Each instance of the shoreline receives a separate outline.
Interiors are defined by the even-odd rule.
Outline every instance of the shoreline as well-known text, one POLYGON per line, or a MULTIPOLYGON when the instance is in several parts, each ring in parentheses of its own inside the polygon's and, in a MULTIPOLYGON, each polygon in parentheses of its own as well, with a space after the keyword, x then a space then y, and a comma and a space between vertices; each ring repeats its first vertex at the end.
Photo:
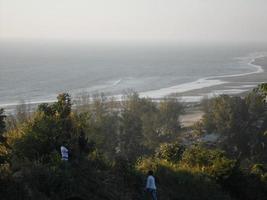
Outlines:
POLYGON ((175 93, 171 95, 172 97, 179 98, 186 103, 198 103, 202 100, 206 98, 210 98, 218 96, 222 94, 233 95, 242 95, 248 92, 254 88, 259 84, 267 81, 267 55, 264 55, 251 60, 248 64, 252 65, 258 69, 257 71, 241 74, 221 76, 215 76, 217 77, 221 77, 222 84, 218 85, 214 85, 207 88, 203 88, 185 92, 181 93, 175 93))
POLYGON ((212 76, 201 78, 195 81, 181 84, 178 85, 160 89, 143 92, 140 93, 140 96, 158 99, 163 98, 167 96, 174 96, 174 94, 180 94, 188 92, 195 90, 206 88, 229 83, 222 79, 229 78, 238 77, 261 73, 265 71, 264 70, 263 67, 257 64, 256 61, 258 59, 267 57, 267 53, 260 53, 260 55, 258 55, 252 56, 247 64, 248 65, 253 66, 251 67, 256 68, 256 71, 248 72, 239 74, 212 76))
MULTIPOLYGON (((205 98, 211 98, 217 96, 221 94, 236 95, 241 95, 247 92, 262 82, 266 82, 267 72, 267 53, 260 53, 260 55, 251 55, 250 61, 246 64, 256 68, 256 71, 248 72, 240 74, 234 74, 205 77, 192 82, 184 83, 166 88, 157 89, 139 93, 140 97, 147 97, 152 99, 157 100, 167 97, 178 98, 181 102, 189 104, 194 104, 199 103, 205 98), (263 73, 266 76, 262 77, 263 73), (235 78, 235 80, 231 79, 235 78)), ((52 103, 56 101, 56 97, 55 99, 34 101, 25 101, 25 104, 34 107, 42 103, 52 103)), ((24 103, 7 103, 5 104, 1 104, 0 107, 8 111, 14 110, 15 108, 24 103)), ((122 95, 113 95, 113 97, 118 98, 122 95)))
MULTIPOLYGON (((247 75, 243 77, 238 77, 238 79, 236 80, 228 80, 230 77, 227 78, 227 81, 229 81, 228 85, 222 86, 219 88, 215 86, 213 90, 221 90, 226 87, 229 89, 230 88, 235 88, 239 87, 240 88, 244 88, 244 91, 239 92, 241 93, 235 93, 231 95, 236 95, 243 96, 246 94, 260 83, 265 82, 267 82, 267 56, 263 56, 265 57, 258 58, 251 62, 251 64, 259 66, 264 70, 259 74, 247 75), (229 84, 233 85, 237 82, 238 86, 229 86, 229 84), (250 84, 251 85, 246 85, 246 84, 250 84), (254 81, 257 80, 256 82, 254 81)), ((180 121, 182 126, 186 128, 191 126, 201 119, 204 113, 198 105, 197 102, 193 103, 192 102, 187 104, 190 105, 185 114, 180 116, 180 121)), ((208 92, 203 89, 198 92, 201 93, 208 92)))

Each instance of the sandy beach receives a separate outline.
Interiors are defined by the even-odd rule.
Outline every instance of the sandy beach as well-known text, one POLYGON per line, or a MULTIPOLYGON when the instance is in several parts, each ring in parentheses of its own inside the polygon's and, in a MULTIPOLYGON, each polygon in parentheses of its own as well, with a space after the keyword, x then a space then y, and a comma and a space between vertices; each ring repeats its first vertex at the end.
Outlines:
MULTIPOLYGON (((215 86, 200 89, 182 93, 176 96, 184 97, 183 98, 187 96, 191 97, 196 96, 203 96, 203 94, 207 94, 213 92, 215 96, 224 93, 231 95, 241 95, 243 96, 254 88, 259 84, 265 82, 267 82, 267 57, 262 57, 264 58, 257 58, 252 64, 258 65, 261 66, 264 71, 261 73, 257 73, 249 75, 225 78, 220 79, 226 82, 228 82, 223 84, 215 86)), ((191 106, 189 106, 186 110, 185 114, 180 117, 181 123, 183 127, 187 127, 191 126, 196 122, 200 120, 204 114, 200 106, 195 106, 199 103, 197 102, 193 103, 191 103, 191 106)), ((189 104, 186 105, 190 105, 190 103, 189 104)))
MULTIPOLYGON (((261 57, 263 58, 258 58, 251 64, 257 65, 262 67, 263 71, 264 72, 252 74, 239 76, 229 77, 223 77, 219 79, 224 82, 226 82, 219 85, 212 86, 181 93, 175 94, 175 96, 179 97, 183 100, 182 101, 188 97, 192 98, 193 97, 198 97, 202 96, 206 97, 217 96, 221 94, 238 95, 243 95, 254 88, 259 84, 267 81, 267 57, 261 57)), ((196 98, 196 102, 200 99, 196 98)))

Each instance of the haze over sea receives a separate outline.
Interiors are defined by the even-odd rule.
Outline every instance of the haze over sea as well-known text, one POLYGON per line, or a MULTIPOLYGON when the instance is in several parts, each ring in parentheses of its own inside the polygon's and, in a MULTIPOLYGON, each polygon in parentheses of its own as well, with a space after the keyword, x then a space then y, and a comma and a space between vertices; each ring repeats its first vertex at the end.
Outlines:
MULTIPOLYGON (((1 42, 0 47, 0 107, 4 107, 18 104, 23 100, 30 103, 43 102, 47 102, 55 100, 57 94, 63 92, 68 92, 74 96, 82 92, 95 93, 104 92, 110 95, 119 95, 128 89, 133 89, 138 92, 143 96, 147 96, 153 98, 160 98, 172 93, 181 92, 222 84, 221 79, 226 76, 241 76, 248 73, 259 73, 263 71, 261 67, 249 63, 255 58, 266 55, 267 50, 267 46, 259 45, 196 45, 162 44, 118 44, 112 43, 106 44, 82 43, 26 42, 1 42), (208 77, 214 77, 211 79, 205 79, 208 77)), ((240 89, 247 86, 240 84, 240 89)), ((253 84, 258 84, 256 79, 253 84)))

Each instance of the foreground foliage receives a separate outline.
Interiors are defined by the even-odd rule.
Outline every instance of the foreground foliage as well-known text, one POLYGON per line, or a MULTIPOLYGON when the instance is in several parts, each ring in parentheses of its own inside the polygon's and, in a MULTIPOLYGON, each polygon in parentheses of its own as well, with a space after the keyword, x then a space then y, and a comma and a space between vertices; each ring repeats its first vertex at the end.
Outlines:
POLYGON ((122 102, 118 102, 101 95, 81 99, 75 102, 75 108, 69 94, 59 94, 57 102, 51 104, 41 104, 33 114, 20 112, 19 118, 15 116, 6 117, 0 109, 0 191, 1 199, 68 199, 74 197, 83 199, 102 200, 132 200, 145 199, 146 195, 144 191, 146 172, 151 169, 155 171, 158 188, 158 195, 160 199, 173 200, 177 199, 190 200, 228 200, 232 199, 241 200, 262 200, 267 198, 266 137, 267 126, 264 100, 266 96, 264 85, 256 89, 245 98, 221 96, 204 103, 205 115, 198 127, 202 134, 213 132, 220 133, 221 139, 217 146, 212 148, 204 144, 197 144, 191 145, 185 144, 180 140, 182 131, 179 121, 179 116, 184 110, 182 105, 174 99, 166 99, 157 104, 149 99, 139 97, 137 93, 128 93, 122 102), (66 146, 71 154, 68 162, 61 160, 60 151, 60 145, 66 146))

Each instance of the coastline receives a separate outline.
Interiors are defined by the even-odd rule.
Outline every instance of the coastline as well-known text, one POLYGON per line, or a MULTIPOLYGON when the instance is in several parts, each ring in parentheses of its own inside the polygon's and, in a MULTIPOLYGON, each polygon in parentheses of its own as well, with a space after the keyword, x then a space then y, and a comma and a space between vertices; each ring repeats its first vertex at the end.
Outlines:
POLYGON ((255 79, 253 84, 249 84, 241 85, 238 88, 235 83, 234 86, 230 86, 232 82, 236 82, 232 78, 236 79, 253 75, 263 73, 265 72, 264 67, 257 63, 258 59, 267 58, 267 53, 265 52, 263 53, 256 53, 252 54, 245 58, 244 65, 248 65, 252 68, 255 68, 255 70, 248 72, 236 74, 230 74, 224 75, 212 76, 201 78, 195 81, 181 84, 169 87, 143 92, 139 93, 141 97, 146 97, 154 99, 160 99, 166 97, 170 97, 179 98, 181 101, 195 103, 200 102, 204 98, 210 98, 217 95, 224 94, 234 95, 243 93, 256 86, 255 79), (228 88, 221 89, 223 85, 228 85, 228 88), (201 93, 199 92, 204 91, 201 93))
MULTIPOLYGON (((239 74, 235 74, 212 76, 208 77, 199 79, 195 81, 165 88, 143 92, 140 92, 140 97, 148 97, 152 99, 157 100, 161 99, 165 97, 169 97, 178 98, 182 102, 189 104, 199 104, 203 98, 210 98, 221 94, 236 95, 243 95, 255 87, 259 84, 267 81, 267 53, 257 53, 249 55, 251 56, 246 57, 247 64, 256 69, 256 70, 249 72, 239 74)), ((50 99, 41 101, 27 101, 24 103, 33 108, 42 103, 51 103, 56 101, 56 97, 54 100, 50 99)), ((9 113, 17 107, 15 106, 21 105, 21 103, 11 103, 9 104, 4 104, 0 105, 3 108, 9 113)), ((116 95, 112 96, 119 100, 122 95, 116 95)))
MULTIPOLYGON (((228 82, 224 84, 219 86, 214 86, 210 88, 203 88, 199 90, 195 91, 191 91, 183 94, 184 95, 192 95, 197 93, 199 94, 208 93, 211 88, 214 91, 225 91, 227 90, 228 94, 232 91, 233 91, 233 93, 229 95, 238 95, 243 96, 247 94, 247 93, 259 84, 265 82, 267 82, 267 56, 259 58, 257 58, 251 62, 251 64, 259 66, 264 70, 260 73, 237 77, 236 76, 234 80, 233 77, 229 77, 225 78, 222 80, 228 82), (241 88, 239 93, 237 88, 241 88)), ((189 127, 201 119, 204 113, 198 105, 202 98, 198 98, 198 96, 189 96, 189 98, 191 98, 195 97, 197 101, 193 102, 187 102, 185 101, 188 106, 186 109, 186 113, 180 117, 181 125, 184 127, 189 127)), ((185 100, 187 96, 183 96, 185 100)), ((220 94, 217 92, 217 96, 218 95, 220 94)))
MULTIPOLYGON (((180 117, 182 127, 189 127, 193 125, 202 118, 203 114, 204 114, 200 107, 196 105, 202 100, 201 96, 189 96, 197 93, 200 94, 206 94, 210 91, 208 90, 219 91, 226 91, 231 95, 239 95, 243 96, 259 84, 265 82, 267 82, 267 56, 259 58, 257 58, 251 62, 251 64, 259 66, 264 70, 260 73, 247 75, 245 76, 235 77, 235 79, 232 78, 234 77, 229 77, 222 79, 228 83, 218 86, 214 86, 210 88, 203 88, 199 90, 187 92, 188 93, 183 93, 184 97, 185 100, 187 96, 190 98, 195 97, 197 101, 193 102, 187 102, 185 101, 189 107, 186 113, 180 117), (240 90, 239 91, 235 88, 240 88, 240 90), (232 94, 230 94, 231 92, 232 90, 232 94)), ((215 96, 220 94, 218 91, 217 94, 214 94, 215 96)))
POLYGON ((222 84, 214 85, 209 87, 188 91, 180 93, 175 93, 170 96, 180 98, 181 101, 187 103, 199 103, 202 99, 207 98, 211 98, 222 94, 235 95, 243 95, 250 91, 254 88, 259 84, 267 81, 267 56, 262 56, 251 60, 248 64, 254 66, 258 71, 241 74, 233 75, 219 76, 215 76, 220 80, 222 84))

